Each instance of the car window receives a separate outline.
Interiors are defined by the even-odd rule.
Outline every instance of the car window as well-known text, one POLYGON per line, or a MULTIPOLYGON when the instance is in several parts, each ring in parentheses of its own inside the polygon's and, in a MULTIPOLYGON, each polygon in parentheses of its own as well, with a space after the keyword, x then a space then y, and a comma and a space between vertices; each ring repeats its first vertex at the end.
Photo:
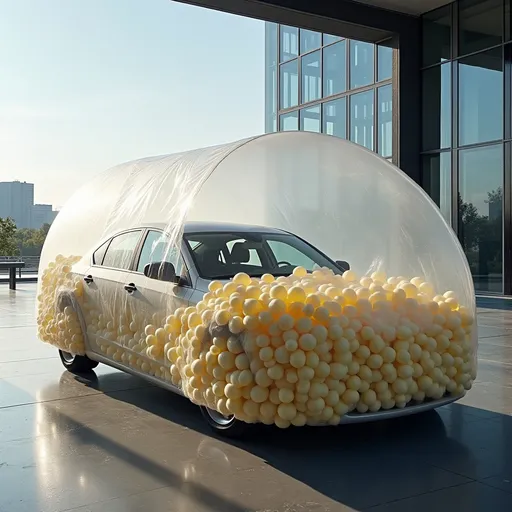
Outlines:
MULTIPOLYGON (((262 263, 257 251, 255 248, 250 248, 249 246, 248 251, 249 259, 246 261, 240 261, 239 264, 243 265, 247 265, 259 267, 262 267, 262 263)), ((243 239, 236 240, 232 240, 226 243, 230 254, 230 260, 233 260, 234 256, 236 259, 236 248, 235 250, 235 254, 233 254, 233 250, 237 244, 242 244, 237 246, 240 247, 246 245, 247 240, 243 239)))
POLYGON ((200 276, 207 279, 228 279, 240 272, 244 272, 253 277, 260 276, 265 273, 270 273, 277 276, 291 274, 295 266, 304 266, 308 272, 325 266, 338 274, 342 273, 341 269, 331 260, 312 246, 294 235, 285 233, 264 233, 253 232, 247 233, 218 231, 220 232, 188 233, 184 235, 196 267, 200 276))
POLYGON ((278 263, 282 263, 285 262, 293 266, 303 266, 306 270, 311 271, 319 267, 314 261, 299 250, 285 242, 276 240, 267 240, 268 243, 278 263))
POLYGON ((101 245, 93 254, 93 264, 101 266, 103 263, 103 261, 105 254, 110 242, 110 240, 108 240, 108 241, 101 245))
POLYGON ((103 266, 125 270, 129 269, 137 246, 140 238, 141 231, 132 231, 130 232, 124 233, 113 238, 107 250, 103 260, 103 266))
POLYGON ((176 248, 170 246, 170 238, 162 232, 150 230, 148 233, 144 242, 137 266, 137 271, 143 273, 145 265, 152 263, 170 262, 175 266, 176 275, 180 276, 183 271, 183 261, 179 252, 176 248))

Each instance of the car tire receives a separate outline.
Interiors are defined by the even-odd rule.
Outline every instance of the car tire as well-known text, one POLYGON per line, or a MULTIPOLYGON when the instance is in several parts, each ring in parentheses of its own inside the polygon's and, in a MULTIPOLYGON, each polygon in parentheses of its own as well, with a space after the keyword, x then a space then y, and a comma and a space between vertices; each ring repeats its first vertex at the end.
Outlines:
POLYGON ((75 355, 59 350, 59 355, 62 363, 67 370, 73 373, 87 373, 93 370, 99 363, 90 359, 86 356, 75 355))
POLYGON ((242 421, 238 420, 232 416, 228 418, 216 411, 200 405, 201 412, 209 427, 217 434, 224 437, 237 438, 242 436, 246 429, 247 424, 242 421))

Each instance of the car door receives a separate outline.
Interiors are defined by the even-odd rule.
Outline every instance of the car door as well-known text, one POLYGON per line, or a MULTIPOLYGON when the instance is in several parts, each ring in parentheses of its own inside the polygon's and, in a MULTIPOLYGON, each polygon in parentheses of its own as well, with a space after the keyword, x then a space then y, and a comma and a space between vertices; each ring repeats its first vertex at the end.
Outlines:
POLYGON ((128 345, 131 338, 126 335, 130 333, 126 326, 126 292, 124 288, 127 273, 132 267, 144 230, 140 229, 123 232, 113 237, 98 248, 93 254, 91 266, 84 277, 84 303, 82 307, 87 328, 87 336, 91 350, 117 361, 123 361, 124 348, 128 345))
POLYGON ((131 329, 139 334, 139 341, 135 342, 131 348, 136 352, 131 355, 140 358, 137 364, 143 371, 163 378, 162 370, 165 360, 165 353, 164 348, 169 336, 163 330, 168 316, 172 314, 179 308, 188 306, 193 292, 189 273, 180 252, 170 247, 168 236, 159 230, 148 229, 144 236, 144 240, 140 247, 132 269, 125 276, 125 298, 127 307, 125 315, 132 320, 131 329), (144 275, 144 270, 147 265, 154 264, 159 267, 162 262, 173 263, 179 282, 166 281, 164 276, 153 278, 144 275), (157 335, 155 338, 146 339, 151 335, 157 335))

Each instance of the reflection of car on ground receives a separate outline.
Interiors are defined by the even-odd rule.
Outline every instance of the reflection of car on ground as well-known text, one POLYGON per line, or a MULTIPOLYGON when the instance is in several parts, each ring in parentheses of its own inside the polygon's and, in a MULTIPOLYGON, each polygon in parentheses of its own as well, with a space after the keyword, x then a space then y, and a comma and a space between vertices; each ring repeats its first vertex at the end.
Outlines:
MULTIPOLYGON (((107 309, 109 318, 124 314, 121 309, 126 308, 149 319, 165 309, 165 314, 171 314, 175 309, 199 302, 207 291, 211 280, 229 280, 242 271, 252 277, 259 277, 267 273, 276 276, 289 276, 296 266, 301 266, 309 271, 326 266, 338 275, 349 269, 348 262, 334 261, 310 244, 295 235, 278 229, 241 225, 210 223, 186 223, 184 229, 180 255, 170 248, 169 237, 165 232, 165 224, 157 224, 126 230, 111 237, 92 250, 88 262, 83 261, 78 273, 86 284, 85 293, 89 303, 103 310, 107 309)), ((130 372, 135 371, 101 351, 102 339, 101 333, 91 331, 87 311, 81 311, 86 333, 86 356, 78 356, 60 351, 61 359, 65 367, 71 371, 85 371, 94 368, 100 361, 130 372)), ((233 418, 226 418, 214 411, 204 408, 205 417, 213 426, 228 427, 234 423, 233 418)))

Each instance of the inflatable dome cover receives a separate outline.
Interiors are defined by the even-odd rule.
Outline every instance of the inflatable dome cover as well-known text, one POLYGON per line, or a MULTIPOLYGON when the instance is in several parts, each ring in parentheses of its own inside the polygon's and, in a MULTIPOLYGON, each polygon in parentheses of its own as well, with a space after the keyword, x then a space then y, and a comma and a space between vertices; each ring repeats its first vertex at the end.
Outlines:
POLYGON ((470 387, 476 372, 476 329, 474 290, 467 262, 457 238, 427 194, 395 166, 366 149, 335 137, 303 132, 290 132, 265 135, 214 147, 138 160, 115 167, 91 179, 69 200, 52 225, 43 250, 40 268, 45 270, 39 282, 39 337, 71 353, 85 353, 87 339, 97 339, 97 349, 117 360, 180 386, 191 400, 248 421, 274 422, 280 425, 335 421, 355 408, 362 413, 456 393, 461 394, 470 387), (192 221, 237 223, 281 229, 299 236, 333 259, 347 261, 351 268, 347 273, 297 267, 289 277, 239 275, 229 282, 213 282, 200 302, 175 311, 175 284, 171 283, 158 311, 134 311, 124 291, 92 294, 80 277, 91 265, 91 254, 109 237, 127 229, 159 223, 165 228, 166 255, 181 248, 184 224, 192 221))

